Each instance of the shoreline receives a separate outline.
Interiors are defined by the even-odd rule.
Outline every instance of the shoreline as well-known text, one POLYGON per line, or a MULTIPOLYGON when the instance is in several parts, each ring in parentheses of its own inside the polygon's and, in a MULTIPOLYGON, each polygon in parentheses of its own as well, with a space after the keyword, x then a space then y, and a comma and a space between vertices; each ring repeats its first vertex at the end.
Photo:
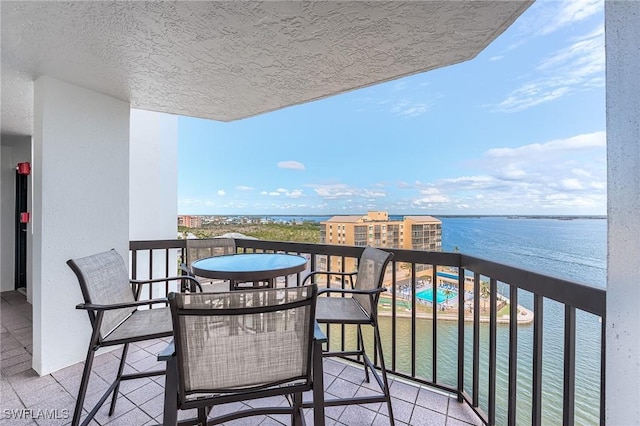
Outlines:
MULTIPOLYGON (((534 319, 534 315, 532 311, 520 305, 517 305, 518 314, 517 317, 517 325, 524 325, 531 324, 534 319)), ((437 320, 452 321, 458 321, 459 312, 456 306, 453 311, 438 312, 437 316, 437 320)), ((383 305, 382 309, 378 308, 378 315, 388 317, 392 317, 391 306, 391 299, 380 297, 381 302, 389 307, 383 305)), ((413 313, 405 307, 399 309, 397 300, 396 302, 396 317, 405 318, 413 318, 413 313)), ((433 320, 433 312, 429 313, 415 311, 416 318, 433 320)), ((510 324, 509 314, 496 318, 497 324, 510 324)), ((489 315, 480 315, 479 323, 490 323, 490 319, 489 315)), ((465 313, 464 318, 464 322, 474 322, 474 317, 465 313)), ((504 297, 504 300, 508 302, 508 298, 504 297)))

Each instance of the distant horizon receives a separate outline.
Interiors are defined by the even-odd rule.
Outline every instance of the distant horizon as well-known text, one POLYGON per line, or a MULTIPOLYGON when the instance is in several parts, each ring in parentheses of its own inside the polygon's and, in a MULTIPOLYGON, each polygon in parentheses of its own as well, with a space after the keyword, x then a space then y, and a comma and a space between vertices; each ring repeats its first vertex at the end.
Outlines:
MULTIPOLYGON (((388 213, 388 216, 422 216, 445 217, 521 217, 525 218, 529 217, 533 218, 537 217, 554 218, 552 217, 573 218, 606 218, 608 215, 588 214, 506 214, 441 214, 413 213, 400 214, 388 213)), ((284 214, 280 213, 276 214, 254 214, 250 213, 244 214, 239 214, 235 213, 229 214, 207 213, 201 214, 178 214, 178 216, 223 216, 227 217, 231 216, 252 217, 303 217, 359 216, 360 215, 365 216, 367 213, 335 214, 300 214, 290 213, 284 214)))

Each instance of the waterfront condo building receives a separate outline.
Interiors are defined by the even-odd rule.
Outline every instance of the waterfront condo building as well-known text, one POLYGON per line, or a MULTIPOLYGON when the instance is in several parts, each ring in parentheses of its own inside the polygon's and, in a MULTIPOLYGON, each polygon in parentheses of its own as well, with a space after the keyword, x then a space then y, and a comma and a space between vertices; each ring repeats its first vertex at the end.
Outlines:
POLYGON ((184 226, 190 228, 200 228, 202 225, 202 218, 201 216, 179 215, 178 218, 178 226, 184 226))
MULTIPOLYGON (((390 248, 431 251, 441 251, 442 231, 442 224, 440 220, 430 216, 404 216, 402 220, 389 220, 388 212, 376 211, 371 211, 364 215, 334 216, 321 223, 320 238, 322 244, 327 244, 357 246, 370 246, 382 248, 390 248)), ((341 259, 331 259, 333 268, 339 270, 341 266, 341 259)), ((345 263, 345 271, 355 269, 355 265, 348 264, 348 259, 345 263)))

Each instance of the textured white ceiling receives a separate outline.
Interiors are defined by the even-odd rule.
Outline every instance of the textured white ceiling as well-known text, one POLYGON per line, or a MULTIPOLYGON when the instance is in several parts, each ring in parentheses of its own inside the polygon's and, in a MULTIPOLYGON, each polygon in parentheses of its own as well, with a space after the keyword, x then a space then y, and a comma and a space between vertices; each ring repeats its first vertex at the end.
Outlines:
POLYGON ((128 101, 136 108, 225 121, 238 119, 470 59, 500 34, 530 5, 530 1, 450 1, 301 2, 295 1, 239 2, 154 2, 138 1, 116 2, 99 1, 69 2, 2 2, 2 133, 32 134, 33 81, 43 74, 128 101))

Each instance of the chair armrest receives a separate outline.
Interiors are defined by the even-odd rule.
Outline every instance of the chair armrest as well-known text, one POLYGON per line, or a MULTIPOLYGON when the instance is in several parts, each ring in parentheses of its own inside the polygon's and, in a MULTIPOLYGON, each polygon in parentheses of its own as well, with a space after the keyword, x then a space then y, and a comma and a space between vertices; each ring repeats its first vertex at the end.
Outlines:
POLYGON ((372 295, 378 293, 386 292, 388 290, 384 287, 368 290, 351 289, 331 288, 323 288, 318 291, 318 295, 326 293, 332 293, 353 294, 357 294, 372 295))
POLYGON ((180 265, 180 269, 182 272, 184 277, 185 276, 193 276, 193 274, 190 268, 185 263, 181 263, 180 265))
POLYGON ((157 356, 157 361, 167 361, 173 357, 175 356, 175 347, 173 339, 157 356))
POLYGON ((196 281, 193 277, 185 276, 177 276, 173 277, 170 277, 160 278, 148 280, 130 280, 130 283, 138 285, 143 284, 155 283, 160 282, 171 281, 188 279, 192 279, 196 281))
POLYGON ((332 275, 351 276, 357 275, 357 272, 343 272, 323 271, 316 271, 312 272, 304 278, 302 285, 304 285, 305 284, 307 280, 316 275, 332 275))
POLYGON ((316 321, 314 327, 314 340, 317 342, 322 343, 326 343, 328 340, 326 336, 316 321))
POLYGON ((199 281, 191 275, 182 275, 180 276, 172 277, 160 278, 149 280, 129 280, 132 285, 139 286, 143 284, 147 284, 161 282, 181 280, 186 280, 192 282, 202 293, 203 290, 199 281))
POLYGON ((158 298, 160 299, 155 299, 123 303, 108 305, 101 305, 86 303, 76 305, 76 309, 81 309, 97 311, 105 311, 126 308, 131 308, 140 306, 149 305, 160 303, 168 303, 168 300, 165 298, 158 298))

